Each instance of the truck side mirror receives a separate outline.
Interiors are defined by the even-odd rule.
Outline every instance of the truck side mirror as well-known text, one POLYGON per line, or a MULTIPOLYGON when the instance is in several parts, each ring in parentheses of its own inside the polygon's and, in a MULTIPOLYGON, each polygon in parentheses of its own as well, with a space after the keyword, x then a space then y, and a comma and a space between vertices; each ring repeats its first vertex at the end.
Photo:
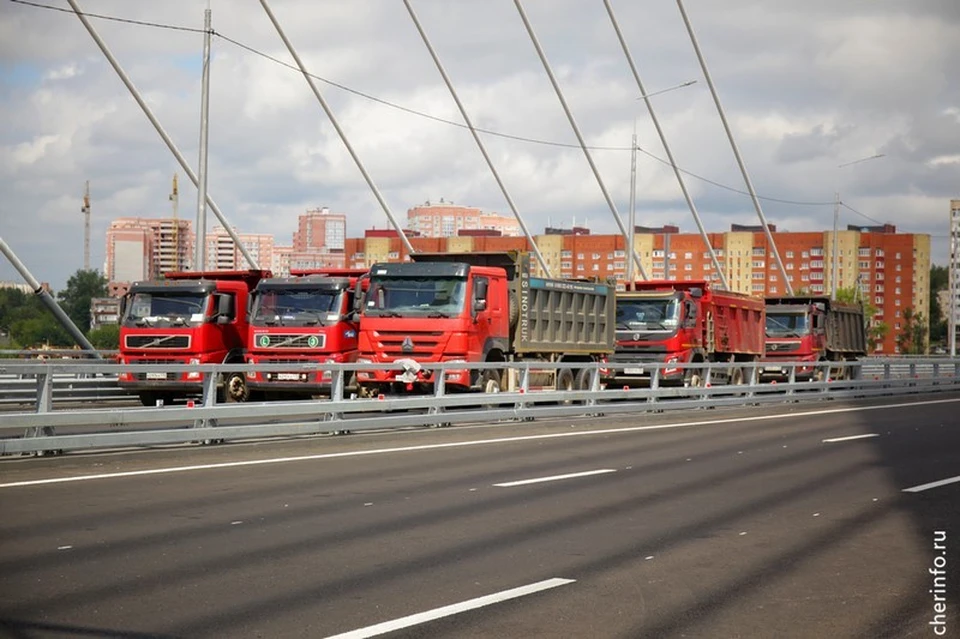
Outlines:
POLYGON ((217 317, 216 319, 218 324, 225 324, 229 323, 233 320, 234 312, 234 300, 232 296, 228 295, 221 295, 218 300, 217 317))
POLYGON ((690 289, 690 296, 696 299, 703 298, 703 289, 699 287, 694 287, 690 289))
POLYGON ((486 310, 487 304, 486 299, 476 299, 474 303, 474 311, 478 312, 486 310))

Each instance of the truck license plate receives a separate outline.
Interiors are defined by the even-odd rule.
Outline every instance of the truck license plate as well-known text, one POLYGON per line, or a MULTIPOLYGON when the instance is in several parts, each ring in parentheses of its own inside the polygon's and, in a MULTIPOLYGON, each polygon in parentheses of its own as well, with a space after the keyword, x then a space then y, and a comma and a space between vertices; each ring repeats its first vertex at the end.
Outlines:
POLYGON ((629 367, 624 369, 624 373, 627 375, 644 375, 644 368, 640 367, 629 367))
POLYGON ((167 379, 167 373, 158 372, 149 372, 144 376, 149 380, 163 380, 167 379))
POLYGON ((279 381, 300 381, 300 374, 294 373, 278 373, 275 378, 279 381))

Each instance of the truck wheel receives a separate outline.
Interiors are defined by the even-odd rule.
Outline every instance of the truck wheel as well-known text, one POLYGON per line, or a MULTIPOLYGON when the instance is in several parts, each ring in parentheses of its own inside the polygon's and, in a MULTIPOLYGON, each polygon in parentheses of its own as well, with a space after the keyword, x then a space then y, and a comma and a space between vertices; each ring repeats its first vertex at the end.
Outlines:
POLYGON ((500 376, 498 371, 492 370, 483 371, 482 383, 483 393, 497 393, 501 392, 500 376))
POLYGON ((742 385, 745 383, 745 379, 743 370, 741 367, 737 367, 732 370, 730 385, 742 385))
POLYGON ((248 401, 250 396, 244 373, 229 373, 225 375, 224 388, 224 398, 227 403, 248 401))
POLYGON ((138 394, 139 400, 144 407, 155 407, 157 402, 160 398, 159 393, 151 392, 143 392, 138 394))
MULTIPOLYGON (((557 375, 557 379, 556 386, 558 391, 571 392, 575 389, 575 379, 572 370, 568 369, 563 369, 557 375)), ((562 405, 571 405, 573 400, 563 400, 559 403, 562 405)))
POLYGON ((702 387, 703 382, 700 369, 688 369, 684 378, 684 387, 702 387))
POLYGON ((516 325, 519 319, 519 303, 514 295, 508 295, 508 313, 509 325, 512 329, 516 325))

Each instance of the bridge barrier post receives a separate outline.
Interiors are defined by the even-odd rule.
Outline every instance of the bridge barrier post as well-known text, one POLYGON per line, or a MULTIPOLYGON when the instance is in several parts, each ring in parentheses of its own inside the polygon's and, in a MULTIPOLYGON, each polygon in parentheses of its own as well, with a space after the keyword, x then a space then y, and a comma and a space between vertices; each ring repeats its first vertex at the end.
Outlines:
POLYGON ((444 412, 444 408, 441 404, 442 400, 445 395, 445 384, 446 374, 444 370, 440 369, 434 369, 434 397, 437 401, 429 408, 429 414, 439 414, 444 412))
MULTIPOLYGON (((344 400, 345 374, 342 368, 331 372, 331 382, 330 401, 337 403, 344 400)), ((326 413, 324 421, 336 421, 342 419, 342 413, 334 412, 326 413)))
POLYGON ((796 382, 796 364, 791 364, 789 368, 788 375, 788 388, 786 392, 787 396, 793 396, 796 392, 794 386, 796 382))
MULTIPOLYGON (((653 391, 659 390, 660 386, 660 375, 663 369, 659 365, 655 364, 651 372, 650 383, 650 389, 653 391)), ((652 393, 648 398, 648 403, 656 403, 658 400, 655 393, 652 393)))
MULTIPOLYGON (((202 407, 207 408, 216 406, 218 373, 205 373, 203 377, 203 390, 202 407)), ((212 419, 202 418, 194 421, 194 428, 205 428, 210 427, 215 428, 217 425, 217 419, 212 419)), ((207 440, 202 443, 211 443, 207 440)))
MULTIPOLYGON (((37 373, 36 381, 37 395, 35 407, 35 412, 39 414, 44 414, 52 411, 53 395, 53 378, 52 369, 37 373)), ((25 430, 24 438, 55 436, 55 429, 50 426, 33 426, 25 430)), ((46 451, 40 451, 33 454, 39 456, 43 456, 46 451)))
POLYGON ((933 366, 933 370, 932 374, 933 378, 933 384, 938 385, 940 384, 939 380, 940 376, 940 363, 935 361, 932 366, 933 366))
POLYGON ((891 365, 888 361, 883 364, 884 374, 884 380, 890 380, 891 378, 891 365))

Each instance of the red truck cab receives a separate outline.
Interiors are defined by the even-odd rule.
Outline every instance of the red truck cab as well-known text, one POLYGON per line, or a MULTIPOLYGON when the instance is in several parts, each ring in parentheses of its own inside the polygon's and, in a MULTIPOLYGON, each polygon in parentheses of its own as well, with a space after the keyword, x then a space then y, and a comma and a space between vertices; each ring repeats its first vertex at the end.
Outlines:
MULTIPOLYGON (((119 364, 179 364, 186 365, 242 363, 247 330, 247 305, 249 293, 262 278, 271 276, 269 270, 169 272, 163 280, 134 282, 124 299, 120 331, 120 352, 118 358, 119 364)), ((165 402, 202 394, 203 373, 193 371, 180 373, 123 371, 117 379, 120 387, 138 395, 143 405, 152 406, 160 399, 165 402)), ((229 401, 232 387, 243 384, 243 375, 226 373, 220 385, 229 401)))
MULTIPOLYGON (((508 279, 505 268, 441 262, 380 263, 370 269, 371 283, 363 302, 358 363, 390 363, 402 360, 421 362, 481 362, 493 358, 503 361, 509 350, 510 331, 508 279)), ((414 381, 397 381, 404 371, 370 370, 359 372, 358 381, 368 394, 389 391, 426 390, 434 381, 432 371, 418 371, 414 381)), ((477 375, 465 370, 447 370, 445 385, 465 390, 478 385, 477 375)))
POLYGON ((617 383, 629 386, 649 385, 653 368, 660 368, 659 378, 661 382, 699 386, 703 381, 703 372, 695 367, 679 368, 669 364, 693 364, 703 362, 729 362, 730 368, 713 372, 712 377, 719 379, 726 378, 731 383, 743 383, 745 373, 735 363, 756 361, 763 353, 763 336, 764 306, 762 300, 738 293, 713 289, 707 281, 650 280, 636 283, 631 291, 617 292, 616 325, 617 349, 610 362, 619 365, 614 377, 617 383))
MULTIPOLYGON (((302 366, 288 372, 268 371, 253 371, 247 373, 247 387, 253 395, 305 397, 329 393, 332 379, 331 372, 318 365, 326 363, 352 363, 357 360, 359 327, 354 309, 354 296, 365 288, 367 271, 352 269, 291 270, 291 276, 261 280, 252 295, 246 359, 248 364, 275 363, 314 364, 319 366, 302 366)), ((355 386, 355 380, 349 375, 345 385, 348 390, 355 386)))

